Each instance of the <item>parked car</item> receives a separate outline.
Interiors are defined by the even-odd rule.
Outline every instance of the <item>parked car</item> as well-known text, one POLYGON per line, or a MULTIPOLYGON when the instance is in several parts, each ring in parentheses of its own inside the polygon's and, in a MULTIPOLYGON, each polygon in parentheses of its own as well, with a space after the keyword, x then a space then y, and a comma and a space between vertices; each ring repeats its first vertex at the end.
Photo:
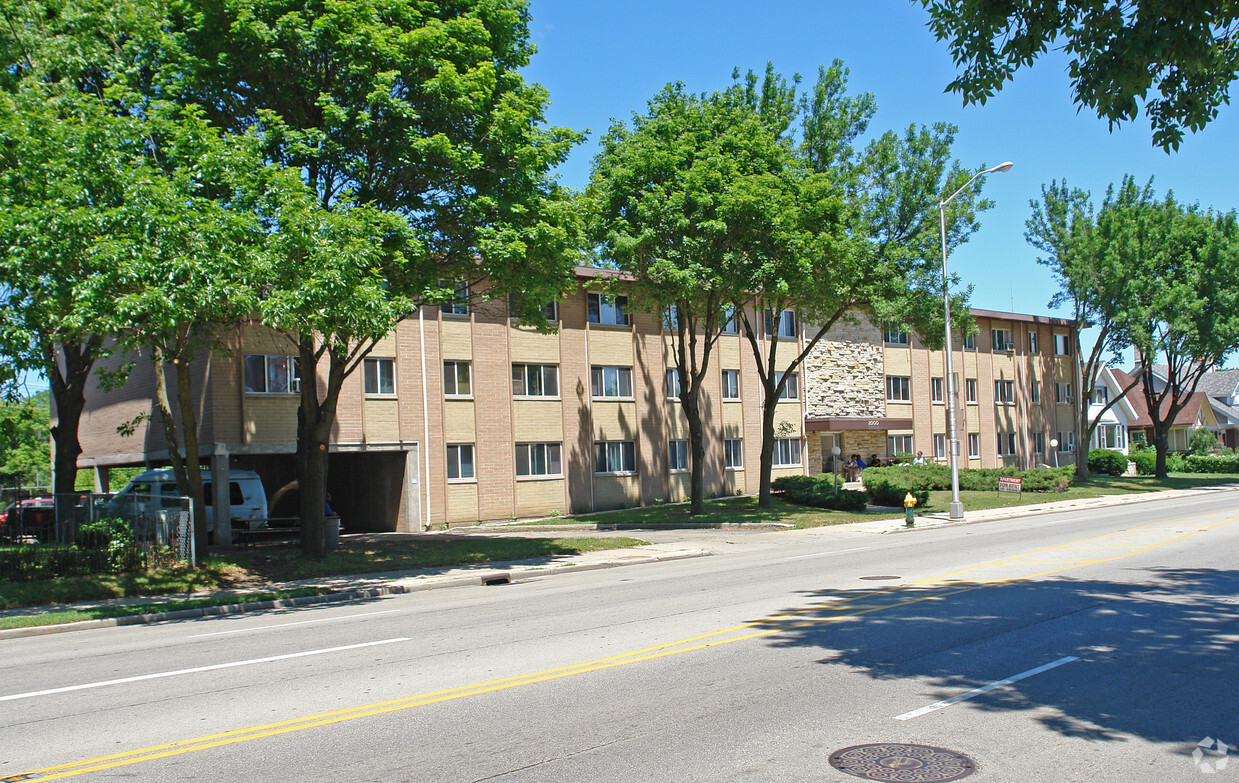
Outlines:
POLYGON ((55 528, 55 505, 52 496, 25 499, 10 504, 0 512, 0 538, 8 540, 44 540, 53 536, 55 528))
MULTIPOLYGON (((179 493, 174 472, 171 468, 147 470, 136 476, 119 492, 104 504, 104 513, 115 514, 150 514, 162 509, 179 507, 179 493)), ((231 470, 229 483, 230 515, 233 530, 257 530, 267 526, 268 506, 265 490, 257 473, 249 470, 231 470)), ((208 520, 213 520, 213 492, 211 471, 202 471, 202 477, 208 520)))

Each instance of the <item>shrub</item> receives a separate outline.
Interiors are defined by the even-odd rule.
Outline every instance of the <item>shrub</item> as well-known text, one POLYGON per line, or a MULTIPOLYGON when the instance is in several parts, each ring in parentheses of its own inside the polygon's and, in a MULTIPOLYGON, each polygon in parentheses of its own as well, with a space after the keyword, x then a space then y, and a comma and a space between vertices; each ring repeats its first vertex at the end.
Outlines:
POLYGON ((1129 455, 1129 459, 1135 463, 1138 475, 1154 475, 1156 464, 1156 455, 1154 450, 1147 450, 1134 451, 1129 455))
MULTIPOLYGON (((951 489, 950 466, 936 465, 916 465, 866 469, 862 475, 866 491, 874 504, 902 507, 905 496, 911 491, 920 507, 928 502, 928 492, 951 489)), ((959 471, 960 489, 966 491, 997 491, 998 479, 1003 476, 1022 478, 1024 491, 1064 491, 1074 479, 1074 467, 1069 465, 1056 468, 1036 468, 1026 471, 1009 468, 964 469, 959 471)))
POLYGON ((1088 470, 1093 473, 1103 473, 1112 476, 1120 476, 1126 471, 1128 460, 1127 456, 1118 451, 1103 449, 1093 449, 1088 452, 1088 470))
POLYGON ((81 549, 106 549, 114 541, 118 541, 128 544, 133 544, 133 535, 127 524, 118 518, 105 518, 92 523, 81 525, 75 533, 74 542, 81 549))
POLYGON ((1218 445, 1217 437, 1207 429, 1202 427, 1192 430, 1189 435, 1188 444, 1188 450, 1191 455, 1206 455, 1211 454, 1218 445))
POLYGON ((1182 471, 1192 473, 1208 473, 1231 474, 1239 473, 1239 458, 1234 455, 1193 455, 1188 456, 1182 460, 1182 471))
POLYGON ((892 459, 893 464, 911 464, 915 457, 913 454, 906 452, 897 452, 892 459))
POLYGON ((867 497, 866 493, 854 490, 836 489, 833 474, 821 474, 817 476, 789 476, 781 477, 772 482, 772 489, 783 493, 784 499, 793 503, 835 510, 854 511, 863 511, 866 505, 867 497))
POLYGON ((1027 491, 1049 491, 1062 492, 1069 488, 1075 475, 1074 467, 1070 466, 1055 468, 1034 468, 1027 471, 1015 471, 1023 479, 1022 490, 1027 491))
MULTIPOLYGON (((930 490, 938 488, 937 466, 898 466, 886 468, 868 468, 861 474, 866 493, 873 503, 878 505, 902 507, 906 496, 910 493, 916 499, 918 508, 927 504, 930 490)), ((947 481, 949 487, 949 470, 947 470, 947 481)))
POLYGON ((837 494, 833 496, 832 504, 830 507, 834 510, 856 512, 862 512, 866 509, 868 501, 868 496, 866 492, 859 490, 840 489, 837 494))

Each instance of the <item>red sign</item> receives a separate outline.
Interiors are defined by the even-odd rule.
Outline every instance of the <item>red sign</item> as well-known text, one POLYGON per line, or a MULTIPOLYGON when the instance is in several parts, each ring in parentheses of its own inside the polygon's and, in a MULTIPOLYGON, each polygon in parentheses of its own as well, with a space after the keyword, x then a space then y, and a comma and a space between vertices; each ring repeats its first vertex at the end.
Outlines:
POLYGON ((1014 492, 1018 493, 1022 492, 1022 479, 1017 477, 999 477, 998 484, 998 492, 1014 492))

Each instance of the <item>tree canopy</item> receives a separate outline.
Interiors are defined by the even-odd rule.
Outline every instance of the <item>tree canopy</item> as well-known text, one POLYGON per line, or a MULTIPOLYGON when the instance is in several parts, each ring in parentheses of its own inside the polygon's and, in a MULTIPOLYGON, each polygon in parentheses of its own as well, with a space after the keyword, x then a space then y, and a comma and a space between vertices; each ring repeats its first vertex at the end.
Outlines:
POLYGON ((962 96, 965 103, 983 104, 1013 78, 1016 71, 1031 64, 1053 47, 1063 50, 1070 58, 1069 72, 1075 104, 1092 109, 1112 127, 1144 114, 1150 123, 1153 143, 1169 152, 1178 148, 1186 131, 1195 132, 1206 126, 1229 101, 1229 87, 1239 71, 1239 7, 1228 0, 1160 0, 1154 3, 1131 0, 1064 0, 1060 2, 1011 2, 1007 0, 919 0, 932 16, 928 26, 939 40, 948 40, 952 56, 961 73, 946 89, 962 96))

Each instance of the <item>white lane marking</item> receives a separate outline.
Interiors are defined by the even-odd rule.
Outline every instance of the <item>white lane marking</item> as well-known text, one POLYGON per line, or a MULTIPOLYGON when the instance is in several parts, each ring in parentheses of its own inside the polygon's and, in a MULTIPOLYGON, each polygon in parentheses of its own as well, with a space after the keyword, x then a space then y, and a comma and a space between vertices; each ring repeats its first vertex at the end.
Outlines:
POLYGON ((896 720, 909 720, 920 716, 991 691, 1045 671, 1080 659, 1076 656, 1067 656, 1050 663, 1034 668, 1013 676, 907 713, 895 717, 896 720))
POLYGON ((29 698, 141 681, 257 664, 350 650, 406 641, 410 638, 396 638, 344 646, 299 652, 290 654, 253 659, 137 676, 63 687, 38 691, 0 696, 0 702, 29 698))
POLYGON ((381 611, 310 620, 260 626, 193 635, 186 638, 198 638, 239 633, 263 630, 277 629, 306 624, 316 623, 359 618, 397 612, 401 610, 385 610, 381 611))
POLYGON ((788 557, 784 560, 790 560, 826 556, 836 554, 866 550, 873 547, 859 547, 849 549, 828 551, 805 555, 788 557))

